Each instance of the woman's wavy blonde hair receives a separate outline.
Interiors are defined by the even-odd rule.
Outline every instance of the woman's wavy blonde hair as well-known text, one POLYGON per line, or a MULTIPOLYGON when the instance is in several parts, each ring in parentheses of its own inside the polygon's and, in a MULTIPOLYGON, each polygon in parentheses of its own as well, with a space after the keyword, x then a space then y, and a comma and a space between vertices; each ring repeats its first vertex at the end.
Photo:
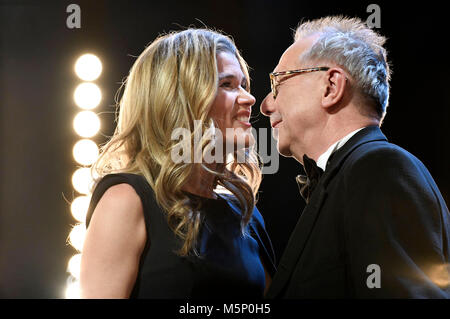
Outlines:
POLYGON ((209 141, 208 134, 203 134, 214 124, 208 113, 218 91, 217 53, 228 52, 236 57, 248 82, 249 78, 247 65, 236 48, 232 39, 220 33, 206 29, 188 29, 180 32, 173 32, 160 36, 145 49, 135 62, 124 84, 125 88, 118 107, 117 127, 112 137, 102 148, 99 158, 92 166, 93 174, 98 176, 97 182, 104 176, 111 173, 133 173, 143 175, 154 191, 157 202, 166 213, 169 226, 182 241, 182 245, 177 253, 182 256, 192 253, 199 254, 195 248, 202 218, 197 207, 182 189, 188 181, 194 166, 198 165, 215 176, 215 184, 225 188, 234 195, 242 210, 241 230, 243 232, 251 217, 261 179, 260 161, 253 146, 245 150, 245 162, 237 161, 237 153, 229 154, 227 161, 212 170, 202 164, 175 162, 171 159, 172 150, 178 147, 190 147, 194 149, 194 129, 199 126, 202 130, 200 148, 203 155, 209 141), (175 128, 185 128, 191 132, 191 139, 173 140, 171 135, 175 128), (194 125, 195 120, 200 121, 202 126, 194 125))

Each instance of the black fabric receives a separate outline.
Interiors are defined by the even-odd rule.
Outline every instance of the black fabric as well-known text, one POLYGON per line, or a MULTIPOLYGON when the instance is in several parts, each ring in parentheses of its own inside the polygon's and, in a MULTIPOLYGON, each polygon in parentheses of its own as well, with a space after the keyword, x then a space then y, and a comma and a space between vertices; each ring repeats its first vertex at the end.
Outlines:
POLYGON ((96 205, 106 190, 113 185, 126 183, 132 186, 142 200, 147 233, 147 242, 140 261, 138 277, 131 298, 179 299, 194 298, 208 298, 253 297, 262 298, 266 279, 261 259, 272 277, 275 272, 275 265, 273 249, 261 215, 256 208, 244 236, 240 230, 240 211, 233 196, 221 194, 217 200, 204 198, 192 195, 190 199, 201 203, 200 209, 203 220, 197 247, 201 257, 192 256, 181 257, 175 253, 181 246, 179 238, 174 235, 167 222, 166 215, 157 204, 152 190, 143 176, 132 174, 112 174, 104 177, 96 186, 93 193, 86 220, 87 228, 96 205))
POLYGON ((357 133, 341 148, 335 152, 303 212, 293 232, 278 266, 277 273, 267 294, 267 298, 450 298, 450 250, 450 218, 448 209, 437 186, 425 166, 415 157, 403 149, 388 142, 377 125, 363 129, 357 133), (380 288, 366 284, 374 282, 368 277, 375 273, 371 265, 379 265, 380 288))

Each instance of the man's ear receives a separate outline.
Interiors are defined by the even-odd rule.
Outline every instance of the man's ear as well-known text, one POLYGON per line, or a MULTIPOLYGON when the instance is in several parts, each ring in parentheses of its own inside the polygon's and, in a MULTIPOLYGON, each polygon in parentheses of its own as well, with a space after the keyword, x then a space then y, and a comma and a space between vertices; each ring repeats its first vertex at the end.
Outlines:
POLYGON ((348 84, 346 75, 342 69, 338 68, 330 68, 326 73, 324 80, 324 85, 325 89, 324 93, 322 97, 322 106, 325 108, 330 108, 334 106, 339 104, 343 97, 348 84))

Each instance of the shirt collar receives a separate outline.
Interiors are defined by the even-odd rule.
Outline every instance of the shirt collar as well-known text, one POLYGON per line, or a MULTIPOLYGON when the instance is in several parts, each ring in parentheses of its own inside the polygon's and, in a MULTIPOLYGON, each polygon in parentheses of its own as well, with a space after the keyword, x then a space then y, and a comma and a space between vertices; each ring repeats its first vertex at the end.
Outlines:
POLYGON ((358 129, 351 132, 347 135, 330 146, 324 153, 320 155, 317 161, 317 166, 318 166, 324 171, 325 171, 327 164, 328 160, 332 154, 344 145, 351 137, 364 128, 364 127, 358 129))

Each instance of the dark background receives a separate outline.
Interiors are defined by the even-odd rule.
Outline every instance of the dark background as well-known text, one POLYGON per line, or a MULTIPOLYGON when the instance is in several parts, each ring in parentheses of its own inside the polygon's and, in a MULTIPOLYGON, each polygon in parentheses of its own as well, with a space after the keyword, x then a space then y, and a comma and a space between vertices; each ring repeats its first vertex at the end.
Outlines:
MULTIPOLYGON (((269 127, 268 119, 258 115, 260 103, 270 89, 268 74, 274 68, 283 52, 292 42, 292 31, 300 20, 339 14, 359 17, 365 21, 370 14, 365 11, 370 2, 257 0, 199 1, 11 1, 1 0, 0 5, 0 292, 0 298, 60 298, 64 296, 67 261, 76 251, 65 243, 70 230, 76 222, 71 216, 69 202, 76 196, 71 185, 71 176, 77 165, 72 157, 72 148, 78 138, 72 127, 73 118, 79 109, 73 102, 73 90, 80 81, 73 71, 74 62, 79 55, 89 51, 99 56, 103 64, 103 72, 97 83, 102 88, 103 99, 96 111, 100 113, 102 128, 95 141, 102 144, 114 129, 114 96, 137 56, 160 33, 192 26, 200 27, 204 25, 218 29, 232 35, 251 68, 252 90, 257 102, 253 109, 254 127, 269 127), (71 2, 81 6, 81 29, 67 29, 66 24, 66 8, 71 2)), ((446 43, 447 19, 445 10, 432 2, 418 6, 417 2, 388 4, 377 0, 381 8, 381 33, 389 38, 387 45, 393 67, 390 106, 382 129, 390 140, 416 155, 429 169, 447 202, 450 198, 449 153, 449 86, 446 43)), ((264 176, 258 205, 264 216, 279 259, 304 205, 298 193, 294 178, 303 168, 292 159, 280 158, 279 174, 264 176)))

